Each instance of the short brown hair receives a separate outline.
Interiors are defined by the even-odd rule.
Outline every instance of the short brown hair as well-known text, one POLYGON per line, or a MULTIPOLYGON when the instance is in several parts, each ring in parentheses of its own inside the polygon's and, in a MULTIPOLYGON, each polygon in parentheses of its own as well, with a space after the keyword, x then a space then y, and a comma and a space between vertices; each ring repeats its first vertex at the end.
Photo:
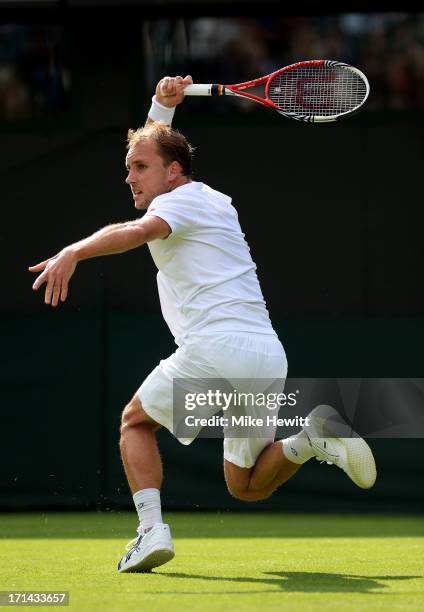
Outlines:
POLYGON ((185 176, 191 177, 193 172, 192 169, 192 157, 194 149, 183 135, 177 130, 169 126, 162 122, 154 122, 136 130, 129 129, 127 136, 127 148, 129 149, 141 141, 152 140, 156 142, 159 154, 168 165, 174 161, 176 161, 181 165, 183 174, 185 176))

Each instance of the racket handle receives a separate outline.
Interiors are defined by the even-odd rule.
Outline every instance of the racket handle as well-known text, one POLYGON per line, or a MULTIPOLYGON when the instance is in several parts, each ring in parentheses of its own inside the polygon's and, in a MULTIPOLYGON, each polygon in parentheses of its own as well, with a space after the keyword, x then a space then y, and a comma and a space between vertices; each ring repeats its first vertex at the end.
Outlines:
POLYGON ((207 96, 216 95, 215 90, 218 86, 211 84, 192 84, 185 87, 184 92, 185 95, 196 96, 207 96))

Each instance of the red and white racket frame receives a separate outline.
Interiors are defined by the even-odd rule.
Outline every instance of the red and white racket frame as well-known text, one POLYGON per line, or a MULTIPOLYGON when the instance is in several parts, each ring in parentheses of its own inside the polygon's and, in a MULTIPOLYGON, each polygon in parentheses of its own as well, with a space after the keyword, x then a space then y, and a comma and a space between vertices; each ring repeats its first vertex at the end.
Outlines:
POLYGON ((332 122, 351 114, 355 113, 365 102, 368 97, 370 89, 368 81, 366 77, 360 70, 346 63, 330 60, 321 60, 323 59, 298 62, 277 70, 269 74, 253 80, 237 84, 230 85, 214 84, 195 84, 187 86, 184 91, 185 95, 196 96, 215 96, 232 95, 250 99, 277 111, 281 115, 301 121, 317 123, 326 122, 332 122), (366 87, 366 94, 360 104, 346 112, 335 115, 328 116, 315 114, 302 114, 290 112, 285 112, 272 101, 269 97, 269 89, 272 82, 275 77, 284 73, 306 67, 322 67, 333 68, 340 67, 356 74, 362 79, 366 87), (261 97, 244 90, 265 84, 265 97, 261 97))

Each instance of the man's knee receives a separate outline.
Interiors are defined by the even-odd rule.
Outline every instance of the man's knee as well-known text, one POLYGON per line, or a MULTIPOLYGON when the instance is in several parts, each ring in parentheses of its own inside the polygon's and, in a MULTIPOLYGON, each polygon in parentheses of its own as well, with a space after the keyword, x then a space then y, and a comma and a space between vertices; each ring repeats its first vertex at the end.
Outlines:
POLYGON ((145 426, 152 429, 155 431, 160 428, 160 425, 149 416, 144 410, 138 397, 135 395, 123 410, 121 418, 121 425, 120 429, 121 437, 127 429, 138 426, 145 426))
POLYGON ((271 494, 271 492, 265 491, 252 491, 249 487, 252 468, 242 468, 224 459, 224 470, 227 487, 230 494, 235 498, 242 501, 250 502, 259 501, 268 498, 271 494))
POLYGON ((245 501, 251 501, 248 495, 248 491, 247 490, 242 488, 235 483, 229 482, 227 479, 227 489, 231 496, 238 500, 245 501))
POLYGON ((227 487, 230 494, 235 498, 242 501, 249 502, 261 501, 270 497, 273 492, 263 491, 253 491, 247 488, 240 488, 237 484, 229 483, 227 481, 227 487))

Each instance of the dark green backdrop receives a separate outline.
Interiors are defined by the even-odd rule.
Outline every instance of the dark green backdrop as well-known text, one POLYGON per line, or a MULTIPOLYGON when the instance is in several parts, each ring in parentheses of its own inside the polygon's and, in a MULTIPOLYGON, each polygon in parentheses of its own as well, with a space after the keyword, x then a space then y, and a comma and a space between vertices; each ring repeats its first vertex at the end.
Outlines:
MULTIPOLYGON (((120 461, 118 445, 120 412, 145 376, 158 361, 173 350, 173 344, 160 316, 137 312, 105 312, 100 306, 96 311, 88 312, 3 316, 1 329, 3 350, 1 397, 3 414, 0 504, 2 509, 57 508, 117 508, 131 504, 120 461)), ((310 461, 299 474, 270 499, 258 504, 243 504, 232 499, 226 491, 222 474, 222 440, 196 440, 189 448, 181 446, 167 431, 159 435, 165 470, 163 501, 166 508, 231 508, 316 511, 422 511, 424 502, 422 476, 424 464, 422 440, 371 440, 379 470, 379 480, 371 491, 360 491, 336 468, 310 461)), ((289 354, 289 371, 292 376, 325 375, 353 376, 361 375, 419 376, 419 357, 424 338, 424 320, 376 319, 372 323, 357 319, 317 318, 306 321, 288 317, 276 326, 289 354), (401 361, 393 362, 393 346, 404 356, 401 361)))

